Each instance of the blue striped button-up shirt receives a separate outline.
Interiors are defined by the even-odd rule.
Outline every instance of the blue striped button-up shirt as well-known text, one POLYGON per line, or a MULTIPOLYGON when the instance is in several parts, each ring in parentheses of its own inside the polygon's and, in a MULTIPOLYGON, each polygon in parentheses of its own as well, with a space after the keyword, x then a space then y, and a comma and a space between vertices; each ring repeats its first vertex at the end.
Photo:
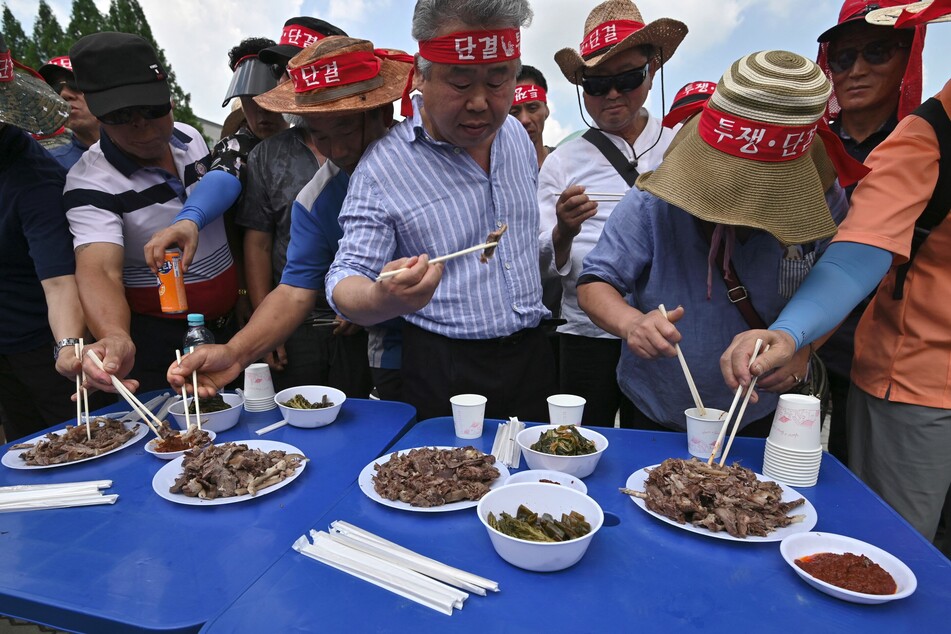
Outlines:
POLYGON ((536 195, 537 159, 527 135, 515 118, 508 117, 492 143, 489 174, 484 171, 464 149, 433 139, 423 128, 419 113, 421 102, 416 96, 413 118, 402 121, 366 152, 354 174, 339 220, 345 235, 326 279, 328 301, 340 313, 332 298, 333 288, 344 278, 360 274, 374 280, 388 261, 426 253, 433 257, 458 251, 484 242, 489 232, 507 223, 508 229, 491 261, 481 264, 477 253, 446 262, 442 278, 429 305, 406 317, 407 321, 429 331, 455 339, 485 339, 508 335, 524 328, 536 326, 549 313, 542 303, 537 242, 539 219, 536 195))

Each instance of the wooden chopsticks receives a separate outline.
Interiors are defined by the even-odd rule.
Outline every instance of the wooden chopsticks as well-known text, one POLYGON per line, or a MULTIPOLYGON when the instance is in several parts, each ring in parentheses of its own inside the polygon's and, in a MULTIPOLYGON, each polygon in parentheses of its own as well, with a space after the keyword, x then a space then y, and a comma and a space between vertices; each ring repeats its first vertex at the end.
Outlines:
MULTIPOLYGON (((488 242, 470 247, 453 253, 437 257, 429 260, 429 264, 435 264, 462 256, 467 254, 498 246, 498 241, 493 242, 488 242)), ((380 281, 390 278, 407 269, 409 267, 402 267, 402 268, 381 273, 375 280, 380 281)))
MULTIPOLYGON (((706 416, 706 411, 702 403, 698 390, 687 365, 685 358, 678 343, 675 343, 674 346, 683 371, 688 384, 689 389, 699 414, 702 418, 706 416)), ((660 303, 659 310, 666 320, 668 315, 664 305, 660 303)))
MULTIPOLYGON (((737 416, 726 446, 722 454, 719 464, 720 466, 724 465, 736 433, 740 427, 740 423, 751 395, 756 383, 758 377, 754 377, 746 391, 743 403, 737 416)), ((707 464, 712 465, 717 452, 721 446, 732 416, 740 397, 743 392, 743 387, 741 384, 737 389, 732 403, 730 409, 725 417, 718 436, 712 450, 707 464)), ((761 339, 757 339, 754 350, 747 367, 751 367, 758 355, 763 342, 761 339)), ((768 344, 764 352, 769 349, 768 344)))
MULTIPOLYGON (((150 410, 135 397, 118 378, 110 374, 110 378, 113 385, 117 391, 135 411, 137 411, 143 420, 156 435, 160 440, 162 437, 156 426, 161 427, 161 423, 150 410), (148 419, 152 419, 153 423, 148 419)), ((92 349, 86 352, 86 356, 93 360, 94 364, 105 373, 105 370, 102 362, 92 349)))

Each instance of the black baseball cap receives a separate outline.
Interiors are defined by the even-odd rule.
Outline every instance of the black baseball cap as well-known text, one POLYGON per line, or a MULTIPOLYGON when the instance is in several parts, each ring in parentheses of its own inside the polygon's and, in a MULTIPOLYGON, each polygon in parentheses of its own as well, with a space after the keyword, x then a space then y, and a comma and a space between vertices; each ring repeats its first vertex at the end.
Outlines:
POLYGON ((325 37, 335 35, 348 36, 343 30, 323 20, 304 16, 292 18, 286 21, 278 45, 264 49, 257 55, 265 64, 278 64, 285 67, 287 62, 309 44, 325 37))
POLYGON ((88 108, 94 116, 99 117, 123 108, 134 106, 155 106, 167 104, 172 100, 165 70, 159 61, 156 51, 148 41, 137 35, 115 32, 103 32, 84 36, 70 48, 69 54, 78 88, 83 91, 88 108))

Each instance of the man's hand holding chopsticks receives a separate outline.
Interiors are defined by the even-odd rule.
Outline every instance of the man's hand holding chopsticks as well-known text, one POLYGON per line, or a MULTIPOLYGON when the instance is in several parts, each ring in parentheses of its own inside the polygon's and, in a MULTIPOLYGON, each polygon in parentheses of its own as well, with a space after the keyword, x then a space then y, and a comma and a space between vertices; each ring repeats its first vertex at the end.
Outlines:
MULTIPOLYGON (((795 342, 790 334, 777 330, 750 330, 736 336, 727 350, 721 355, 720 366, 725 382, 732 389, 736 389, 739 385, 748 386, 754 376, 760 377, 774 368, 780 368, 790 363, 796 353, 795 342), (762 340, 764 349, 768 345, 769 349, 758 355, 752 367, 748 367, 757 339, 762 340)), ((803 374, 795 373, 799 379, 804 376, 804 361, 808 362, 808 348, 805 356, 801 360, 803 374)), ((793 372, 781 375, 788 391, 791 387, 788 378, 793 372)), ((796 366, 789 366, 790 371, 796 366)))
POLYGON ((395 311, 392 316, 415 312, 426 306, 430 301, 441 279, 444 267, 443 263, 429 264, 429 255, 416 256, 395 260, 385 265, 382 272, 401 269, 405 269, 395 276, 382 281, 370 288, 371 292, 375 292, 380 305, 388 311, 395 311))
POLYGON ((234 351, 229 346, 220 344, 206 344, 197 347, 190 353, 182 357, 181 364, 174 360, 168 369, 166 377, 169 383, 178 392, 192 392, 192 373, 197 372, 199 396, 207 398, 213 396, 222 388, 233 380, 241 373, 245 366, 234 351))
POLYGON ((111 335, 85 346, 82 368, 86 376, 85 386, 89 389, 94 389, 106 392, 117 392, 110 376, 118 377, 128 389, 133 392, 138 388, 139 384, 137 380, 125 378, 132 369, 134 362, 136 349, 130 337, 119 335, 111 335), (91 351, 102 360, 104 371, 97 367, 93 361, 86 357, 87 351, 91 351))
POLYGON ((680 343, 682 337, 674 324, 684 316, 684 308, 680 306, 667 312, 667 318, 657 309, 644 314, 633 308, 626 332, 626 339, 629 349, 639 357, 647 359, 656 359, 664 357, 673 357, 678 355, 674 344, 680 343))

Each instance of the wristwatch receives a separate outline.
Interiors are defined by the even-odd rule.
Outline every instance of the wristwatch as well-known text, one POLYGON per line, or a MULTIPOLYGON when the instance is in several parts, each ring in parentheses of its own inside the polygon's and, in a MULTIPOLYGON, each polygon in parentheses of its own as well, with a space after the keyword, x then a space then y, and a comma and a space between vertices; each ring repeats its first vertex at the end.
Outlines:
POLYGON ((80 343, 80 338, 65 338, 60 340, 54 344, 53 355, 54 361, 56 361, 60 352, 64 347, 71 346, 80 343))

